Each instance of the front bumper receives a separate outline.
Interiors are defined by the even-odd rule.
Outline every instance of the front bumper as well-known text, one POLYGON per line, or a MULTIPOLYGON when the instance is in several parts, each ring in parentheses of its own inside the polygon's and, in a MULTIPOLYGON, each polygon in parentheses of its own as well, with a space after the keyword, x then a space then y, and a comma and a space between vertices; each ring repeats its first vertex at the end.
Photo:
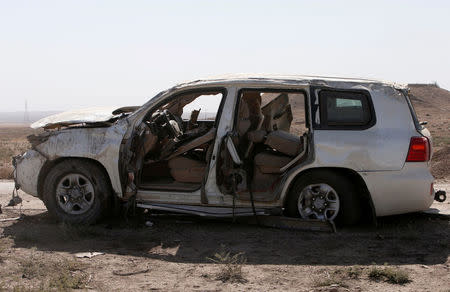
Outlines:
POLYGON ((47 159, 43 155, 38 152, 34 150, 29 150, 21 155, 17 156, 13 158, 14 174, 14 179, 16 187, 22 189, 24 192, 33 196, 38 196, 38 179, 40 171, 47 159))

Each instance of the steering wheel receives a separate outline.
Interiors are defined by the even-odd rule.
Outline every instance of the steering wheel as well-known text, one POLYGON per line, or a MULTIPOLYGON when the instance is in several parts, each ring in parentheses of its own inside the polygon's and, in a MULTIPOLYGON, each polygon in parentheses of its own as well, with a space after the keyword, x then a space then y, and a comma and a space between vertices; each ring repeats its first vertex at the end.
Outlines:
POLYGON ((183 135, 182 128, 180 124, 177 121, 175 117, 171 112, 166 109, 163 112, 163 116, 166 122, 167 128, 172 139, 173 138, 178 138, 183 135))

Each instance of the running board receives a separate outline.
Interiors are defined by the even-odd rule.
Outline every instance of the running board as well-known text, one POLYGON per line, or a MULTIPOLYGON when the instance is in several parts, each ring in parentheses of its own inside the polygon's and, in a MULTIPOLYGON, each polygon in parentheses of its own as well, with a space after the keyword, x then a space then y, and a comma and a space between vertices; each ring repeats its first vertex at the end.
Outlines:
MULTIPOLYGON (((333 221, 325 221, 308 219, 308 220, 297 218, 269 215, 268 210, 260 209, 256 209, 256 214, 259 215, 255 217, 251 208, 236 208, 234 212, 234 217, 244 217, 237 219, 237 222, 275 228, 283 229, 307 231, 336 232, 336 228, 333 221)), ((154 210, 166 211, 168 212, 195 215, 204 217, 221 218, 232 218, 233 216, 232 208, 218 207, 192 206, 185 205, 153 204, 137 203, 136 207, 154 210)))
MULTIPOLYGON (((140 208, 178 213, 196 215, 204 217, 212 217, 221 218, 232 217, 253 216, 254 214, 252 208, 235 208, 233 213, 233 208, 219 207, 192 206, 188 205, 157 204, 156 204, 137 203, 136 206, 140 208)), ((256 209, 256 215, 267 215, 268 211, 264 209, 256 209)))

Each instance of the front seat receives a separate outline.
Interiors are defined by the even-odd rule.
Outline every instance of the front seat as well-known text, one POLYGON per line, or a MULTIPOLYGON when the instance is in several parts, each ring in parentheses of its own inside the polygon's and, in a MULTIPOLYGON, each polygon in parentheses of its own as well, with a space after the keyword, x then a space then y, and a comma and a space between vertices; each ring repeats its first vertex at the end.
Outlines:
POLYGON ((190 183, 201 183, 204 176, 207 164, 206 162, 201 161, 193 159, 183 156, 180 156, 173 158, 168 161, 168 165, 170 170, 170 173, 175 180, 179 182, 190 183))
POLYGON ((212 142, 214 138, 217 130, 213 128, 206 133, 206 134, 186 143, 178 148, 178 149, 167 158, 170 171, 170 173, 175 180, 180 182, 193 183, 201 183, 205 173, 207 164, 211 156, 214 145, 212 142), (206 161, 202 161, 194 159, 181 155, 202 145, 206 145, 204 144, 209 143, 208 149, 206 155, 206 161))

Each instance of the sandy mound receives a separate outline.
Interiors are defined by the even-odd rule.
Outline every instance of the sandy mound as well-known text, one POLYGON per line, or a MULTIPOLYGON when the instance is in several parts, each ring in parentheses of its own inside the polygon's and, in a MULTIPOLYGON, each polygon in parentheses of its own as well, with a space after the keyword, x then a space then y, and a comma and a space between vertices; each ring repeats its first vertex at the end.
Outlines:
POLYGON ((431 171, 433 175, 436 179, 441 179, 449 177, 450 165, 450 146, 447 146, 443 148, 439 150, 438 150, 433 154, 431 166, 431 171))

